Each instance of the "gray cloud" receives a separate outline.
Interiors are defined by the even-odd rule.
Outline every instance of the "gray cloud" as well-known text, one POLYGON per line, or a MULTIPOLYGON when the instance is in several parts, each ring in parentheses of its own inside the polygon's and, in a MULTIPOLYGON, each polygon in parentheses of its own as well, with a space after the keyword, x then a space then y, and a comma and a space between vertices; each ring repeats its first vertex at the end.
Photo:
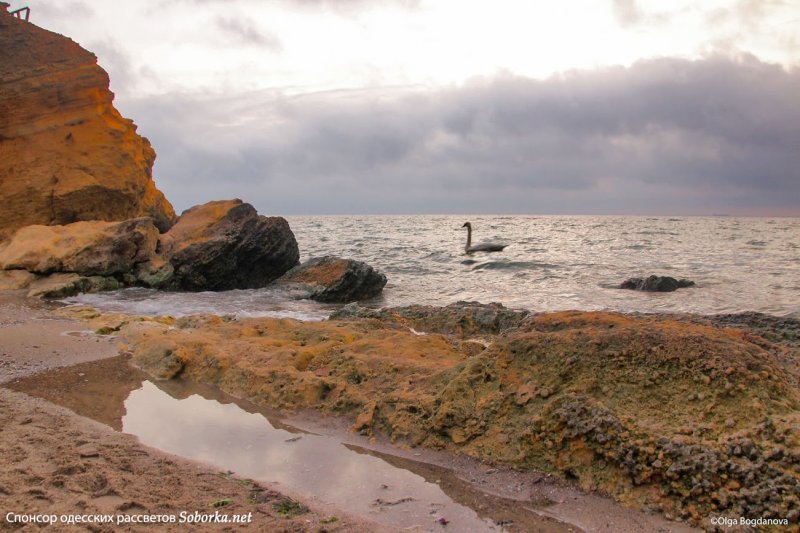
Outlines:
POLYGON ((28 3, 32 9, 31 17, 35 15, 38 19, 40 15, 47 19, 54 19, 74 17, 79 17, 83 18, 95 16, 95 12, 86 2, 75 0, 60 3, 44 2, 40 3, 35 1, 28 3))
POLYGON ((663 59, 638 62, 631 67, 571 73, 541 81, 510 76, 479 80, 455 88, 427 91, 409 89, 344 91, 290 97, 273 91, 215 99, 169 96, 133 102, 123 111, 138 122, 159 153, 156 171, 159 185, 179 208, 214 198, 241 196, 270 213, 415 212, 641 213, 800 212, 800 113, 796 95, 800 93, 800 74, 745 56, 738 60, 716 57, 698 61, 663 59))
POLYGON ((705 21, 711 28, 728 23, 738 29, 729 33, 731 39, 741 39, 742 35, 764 33, 769 34, 781 29, 779 26, 786 23, 791 24, 792 20, 787 20, 777 24, 770 22, 771 26, 766 26, 770 14, 779 13, 793 5, 789 2, 782 0, 740 0, 728 6, 714 9, 705 14, 705 21))
POLYGON ((681 14, 687 8, 669 11, 652 11, 646 12, 639 4, 636 0, 611 0, 612 12, 618 24, 623 28, 629 28, 639 26, 657 26, 669 23, 675 17, 681 14))
POLYGON ((255 26, 252 21, 242 18, 217 17, 216 24, 225 34, 234 38, 238 44, 253 45, 258 46, 272 50, 281 50, 281 45, 280 41, 276 36, 269 33, 264 33, 255 26))
POLYGON ((383 5, 390 5, 408 9, 413 9, 418 8, 421 0, 285 0, 287 3, 304 7, 318 8, 322 7, 338 11, 347 11, 359 8, 383 5))
POLYGON ((619 24, 624 27, 634 25, 640 22, 643 16, 642 12, 635 0, 612 0, 613 13, 619 24))
MULTIPOLYGON (((419 7, 420 0, 281 0, 284 4, 306 8, 311 8, 316 9, 323 8, 341 12, 368 7, 381 6, 396 6, 408 9, 414 9, 419 7)), ((178 0, 183 2, 206 5, 229 5, 253 3, 261 2, 263 0, 178 0)), ((162 5, 169 5, 165 1, 162 5)))
POLYGON ((125 93, 133 92, 137 83, 142 78, 137 73, 133 67, 129 56, 124 52, 120 48, 117 44, 109 40, 89 42, 87 48, 93 51, 98 59, 98 63, 109 75, 111 82, 111 89, 116 92, 125 93))

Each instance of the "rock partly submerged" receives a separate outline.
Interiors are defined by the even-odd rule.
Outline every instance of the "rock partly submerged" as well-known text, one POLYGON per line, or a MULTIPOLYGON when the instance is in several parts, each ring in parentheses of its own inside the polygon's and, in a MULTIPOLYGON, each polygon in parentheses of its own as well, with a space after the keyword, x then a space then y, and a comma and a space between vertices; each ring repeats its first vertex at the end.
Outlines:
POLYGON ((710 513, 734 516, 797 516, 800 503, 794 496, 800 487, 800 393, 796 347, 774 344, 752 332, 662 317, 629 316, 602 312, 565 312, 524 315, 500 307, 466 304, 449 308, 384 310, 363 318, 310 323, 266 318, 233 320, 206 316, 181 318, 172 326, 139 322, 121 326, 137 364, 161 378, 176 375, 211 384, 258 403, 285 408, 313 408, 350 417, 357 432, 379 432, 409 445, 448 449, 492 462, 557 472, 577 480, 586 489, 603 491, 622 501, 683 517, 697 523, 710 513), (464 327, 449 330, 438 317, 457 317, 464 327), (476 350, 471 335, 481 335, 487 348, 476 350), (426 323, 447 333, 411 330, 426 323))
POLYGON ((387 281, 386 276, 364 262, 331 256, 311 259, 295 267, 281 277, 280 283, 293 285, 306 293, 306 297, 320 302, 337 303, 347 303, 355 301, 370 299, 380 294, 387 281))
POLYGON ((299 262, 299 249, 295 238, 285 218, 260 216, 251 205, 237 199, 211 202, 186 210, 172 229, 159 238, 159 250, 165 261, 169 262, 175 274, 164 284, 165 288, 184 290, 218 290, 259 288, 278 278, 299 262))
POLYGON ((686 288, 696 286, 693 281, 685 279, 678 279, 668 276, 662 276, 652 275, 646 278, 633 277, 627 280, 620 285, 620 289, 626 289, 650 292, 671 292, 681 288, 686 288))
POLYGON ((31 225, 60 225, 89 220, 117 221, 146 216, 162 231, 170 227, 176 218, 172 207, 155 185, 151 176, 155 153, 147 140, 136 133, 136 126, 113 107, 108 75, 98 66, 96 57, 69 39, 0 12, 0 147, 0 194, 4 202, 0 215, 0 240, 9 237, 16 229, 31 225))

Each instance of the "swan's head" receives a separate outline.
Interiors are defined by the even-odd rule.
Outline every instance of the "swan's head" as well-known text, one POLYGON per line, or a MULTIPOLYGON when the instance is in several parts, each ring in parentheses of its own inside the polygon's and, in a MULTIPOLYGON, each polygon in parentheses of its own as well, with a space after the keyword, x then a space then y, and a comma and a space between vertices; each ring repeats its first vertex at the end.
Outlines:
POLYGON ((471 230, 471 223, 469 222, 465 222, 462 227, 470 228, 471 230))

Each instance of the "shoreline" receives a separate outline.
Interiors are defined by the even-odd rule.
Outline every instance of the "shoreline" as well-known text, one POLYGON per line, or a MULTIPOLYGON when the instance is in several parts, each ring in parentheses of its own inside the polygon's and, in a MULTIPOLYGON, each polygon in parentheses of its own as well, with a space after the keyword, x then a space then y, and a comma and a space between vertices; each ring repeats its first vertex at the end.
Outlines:
MULTIPOLYGON (((20 515, 61 514, 89 516, 102 515, 170 515, 180 520, 180 513, 207 515, 221 514, 233 516, 251 513, 251 522, 244 524, 207 525, 191 524, 192 529, 213 531, 237 531, 241 530, 358 532, 391 530, 323 503, 305 498, 299 501, 311 511, 288 518, 281 517, 272 507, 288 497, 267 483, 248 483, 234 476, 223 476, 211 466, 170 454, 139 443, 138 439, 50 402, 7 388, 9 383, 41 373, 82 363, 105 360, 118 355, 115 340, 83 335, 64 335, 86 330, 84 323, 51 314, 55 306, 49 303, 25 298, 20 293, 0 292, 0 332, 4 333, 0 347, 0 426, 0 454, 4 459, 4 467, 0 473, 0 530, 30 530, 31 524, 7 522, 7 512, 20 515), (232 503, 219 507, 211 504, 229 499, 232 503), (324 522, 335 515, 336 522, 324 522)), ((154 531, 154 525, 115 523, 110 526, 95 523, 96 531, 154 531)), ((158 524, 158 531, 185 531, 188 524, 158 524)))
MULTIPOLYGON (((421 460, 428 463, 435 464, 444 462, 447 463, 449 457, 450 461, 449 468, 458 470, 462 475, 472 476, 473 480, 478 480, 475 486, 480 485, 480 489, 491 493, 493 490, 491 478, 497 478, 498 482, 497 486, 502 488, 502 484, 520 474, 512 470, 506 470, 507 467, 503 466, 502 461, 493 465, 491 461, 488 463, 481 462, 469 457, 461 457, 461 459, 456 456, 452 455, 452 449, 446 452, 443 451, 429 450, 423 447, 412 447, 413 453, 409 450, 405 459, 409 459, 409 453, 413 459, 418 461, 421 460), (488 469, 492 475, 485 475, 488 469), (460 466, 454 464, 460 461, 460 466), (421 459, 416 458, 421 457, 421 459)), ((324 412, 314 408, 308 409, 296 406, 292 409, 293 413, 283 419, 289 423, 293 423, 300 427, 310 428, 317 427, 321 429, 327 428, 327 431, 337 432, 345 438, 349 434, 356 441, 360 438, 364 438, 350 432, 351 428, 347 427, 348 423, 344 422, 348 418, 352 421, 351 417, 346 416, 343 419, 341 416, 335 417, 326 416, 322 414, 324 412)), ((105 315, 89 314, 83 313, 84 318, 89 318, 92 329, 97 329, 97 325, 103 322, 103 320, 109 321, 112 326, 111 330, 119 329, 114 322, 119 322, 121 315, 105 315)), ((379 424, 375 424, 375 431, 373 437, 368 440, 372 449, 375 449, 385 445, 391 447, 389 440, 383 436, 379 424)), ((688 323, 713 321, 720 317, 710 316, 711 317, 692 315, 687 315, 680 317, 671 316, 672 319, 684 320, 688 323)), ((150 327, 148 326, 161 327, 167 327, 163 324, 160 325, 156 322, 145 321, 137 326, 150 327)), ((185 323, 177 329, 189 327, 191 329, 200 327, 200 323, 188 325, 185 323)), ((797 338, 784 338, 788 344, 796 346, 797 338)), ((669 527, 683 527, 680 523, 674 522, 664 522, 669 527)), ((720 319, 735 322, 738 320, 737 316, 730 316, 720 319)), ((399 324, 403 321, 398 320, 398 323, 393 325, 393 329, 402 328, 406 326, 399 324)), ((560 516, 553 516, 562 520, 569 517, 567 513, 560 516)), ((392 453, 394 456, 401 455, 395 446, 392 453)), ((768 331, 773 324, 768 320, 765 327, 768 331)), ((64 319, 66 323, 73 325, 78 324, 82 322, 74 322, 64 319)), ((462 347, 471 340, 464 336, 462 347)), ((53 307, 53 304, 44 304, 50 311, 53 307)), ((749 317, 756 321, 760 318, 763 319, 763 316, 749 317)), ((748 328, 751 325, 745 324, 739 324, 740 327, 748 328)), ((122 333, 124 337, 126 333, 126 327, 122 327, 122 333)), ((42 366, 34 366, 35 371, 41 370, 42 366)), ((779 322, 784 319, 778 317, 773 318, 779 322)), ((796 368, 796 359, 790 360, 796 368)), ((95 339, 94 345, 103 344, 95 339)), ((596 506, 593 510, 594 514, 598 514, 596 506)), ((367 433, 372 435, 372 430, 368 428, 367 433)), ((249 322, 258 322, 259 319, 253 319, 249 322)), ((792 337, 791 336, 793 330, 790 330, 788 337, 792 337)), ((76 316, 82 316, 79 310, 76 316)), ((90 360, 92 356, 87 356, 86 360, 90 360)), ((235 395, 241 397, 245 397, 248 395, 235 395)), ((46 354, 42 354, 42 358, 46 358, 46 354)), ((644 516, 659 516, 657 515, 641 515, 644 516)), ((339 531, 342 529, 332 529, 331 530, 339 531)), ((778 342, 782 339, 774 339, 778 342)), ((374 318, 366 320, 376 320, 374 318)), ((114 330, 114 334, 119 333, 114 330)), ((225 386, 220 387, 225 390, 225 386)), ((567 485, 564 486, 569 490, 567 485)), ((201 378, 200 382, 204 381, 201 378)), ((342 517, 342 514, 337 515, 342 517)), ((362 433, 364 429, 362 426, 362 433)), ((656 506, 653 510, 657 509, 656 506)), ((61 318, 56 320, 62 320, 61 318)))
MULTIPOLYGON (((119 431, 122 427, 112 421, 121 414, 106 407, 107 402, 113 403, 104 392, 102 405, 62 407, 63 403, 45 393, 51 384, 39 381, 40 377, 66 370, 105 363, 118 357, 118 339, 112 336, 98 336, 81 321, 53 313, 64 306, 51 302, 27 298, 19 291, 0 293, 0 327, 15 333, 4 337, 2 352, 9 364, 3 364, 0 382, 0 402, 8 411, 0 446, 9 460, 9 467, 17 465, 16 456, 25 456, 25 469, 16 468, 0 478, 0 506, 5 512, 75 514, 134 512, 172 512, 173 507, 184 505, 189 510, 192 504, 185 498, 172 499, 164 491, 158 494, 163 500, 156 509, 145 494, 152 490, 151 484, 165 464, 173 476, 204 481, 191 499, 220 500, 222 495, 238 495, 238 500, 246 500, 251 494, 242 491, 242 479, 224 476, 212 467, 140 444, 137 438, 119 431), (37 487, 54 483, 47 475, 55 449, 60 456, 77 457, 81 477, 90 475, 107 480, 112 496, 94 496, 71 483, 70 492, 84 495, 79 499, 37 487), (131 483, 124 472, 115 471, 115 463, 135 461, 140 483, 131 483), (35 396, 18 391, 19 384, 32 380, 35 396), (89 418, 75 413, 81 409, 96 413, 89 418), (13 443, 27 440, 37 444, 21 447, 13 443), (96 450, 106 464, 99 466, 96 450), (30 485, 32 479, 36 487, 19 490, 30 485), (82 461, 87 449, 91 457, 82 461), (125 490, 118 489, 124 478, 125 490)), ((475 494, 464 494, 478 508, 486 504, 476 502, 487 499, 497 505, 507 497, 526 502, 520 491, 530 476, 510 470, 489 467, 473 459, 430 450, 403 450, 393 446, 386 439, 369 438, 352 433, 346 420, 308 411, 290 413, 281 420, 307 431, 335 435, 344 444, 357 447, 422 468, 420 476, 428 470, 441 477, 445 471, 456 480, 469 479, 475 494)), ((621 508, 606 498, 581 493, 557 478, 537 474, 530 486, 537 491, 537 501, 552 501, 556 506, 581 499, 582 505, 576 516, 568 510, 542 514, 537 529, 551 522, 553 531, 582 530, 568 522, 588 522, 601 530, 616 517, 626 524, 650 523, 664 526, 658 517, 640 516, 634 511, 621 508)), ((245 527, 275 531, 391 531, 395 529, 356 517, 305 494, 290 494, 293 498, 312 508, 311 512, 284 524, 285 519, 273 516, 245 527), (333 515, 339 519, 333 524, 320 523, 333 515)), ((280 498, 274 486, 259 482, 273 499, 280 498)), ((230 514, 250 509, 242 504, 230 507, 230 514)), ((146 526, 131 525, 123 530, 149 530, 146 526)), ((515 517, 513 510, 500 511, 508 519, 515 517)), ((204 507, 190 511, 207 512, 204 507)), ((12 526, 3 520, 4 529, 12 526)))

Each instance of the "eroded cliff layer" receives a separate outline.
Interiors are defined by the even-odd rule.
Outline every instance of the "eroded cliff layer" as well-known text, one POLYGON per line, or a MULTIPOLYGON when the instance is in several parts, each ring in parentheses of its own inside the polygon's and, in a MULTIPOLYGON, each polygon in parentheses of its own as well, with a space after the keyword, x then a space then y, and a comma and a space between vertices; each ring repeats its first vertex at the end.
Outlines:
POLYGON ((147 139, 138 135, 132 121, 122 117, 112 104, 113 98, 107 73, 97 65, 97 58, 66 37, 45 30, 2 12, 0 16, 0 180, 0 195, 5 200, 0 215, 0 239, 7 237, 17 229, 32 224, 53 225, 85 220, 122 220, 144 216, 152 217, 162 232, 170 227, 175 217, 173 208, 153 182, 152 173, 155 153, 147 139))

